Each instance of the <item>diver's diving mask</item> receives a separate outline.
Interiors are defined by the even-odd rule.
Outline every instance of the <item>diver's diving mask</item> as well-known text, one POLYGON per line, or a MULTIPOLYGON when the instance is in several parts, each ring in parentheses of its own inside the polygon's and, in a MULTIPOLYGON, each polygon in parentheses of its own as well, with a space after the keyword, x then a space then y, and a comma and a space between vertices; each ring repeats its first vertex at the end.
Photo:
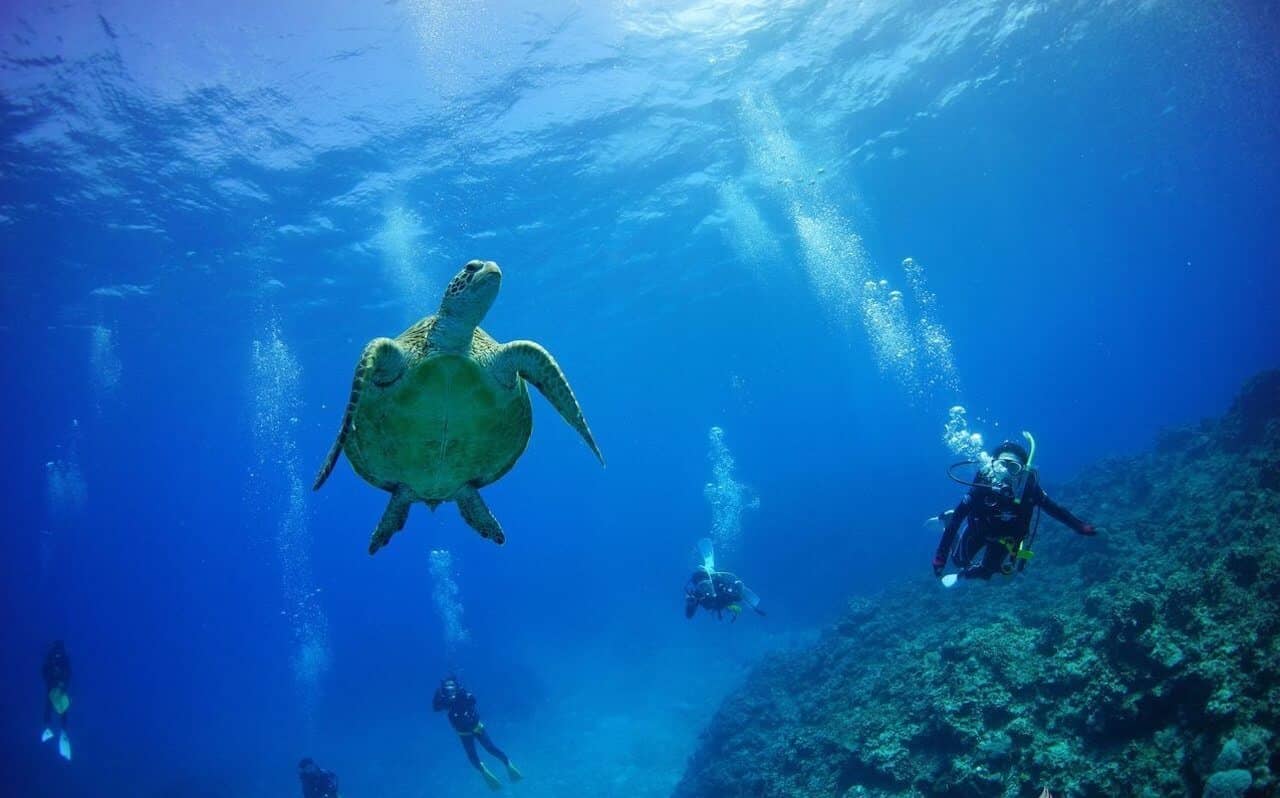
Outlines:
POLYGON ((1004 453, 991 462, 989 468, 990 477, 994 485, 1002 492, 1007 492, 1013 499, 1015 503, 1021 503, 1026 490, 1030 470, 1014 455, 1004 453))
POLYGON ((1000 481, 1006 481, 1014 479, 1021 475, 1025 469, 1023 463, 1010 453, 1003 453, 991 462, 991 469, 993 477, 1000 481))

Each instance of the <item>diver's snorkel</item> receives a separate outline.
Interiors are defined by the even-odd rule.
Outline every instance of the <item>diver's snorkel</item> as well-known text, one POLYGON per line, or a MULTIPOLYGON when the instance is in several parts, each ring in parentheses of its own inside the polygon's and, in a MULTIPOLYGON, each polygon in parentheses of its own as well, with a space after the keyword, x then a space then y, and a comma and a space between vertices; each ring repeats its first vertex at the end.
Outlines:
POLYGON ((1015 504, 1021 504, 1028 483, 1036 450, 1036 443, 1034 437, 1026 430, 1021 433, 1028 442, 1029 446, 1027 462, 1018 474, 1014 476, 1011 485, 1013 492, 1015 504))

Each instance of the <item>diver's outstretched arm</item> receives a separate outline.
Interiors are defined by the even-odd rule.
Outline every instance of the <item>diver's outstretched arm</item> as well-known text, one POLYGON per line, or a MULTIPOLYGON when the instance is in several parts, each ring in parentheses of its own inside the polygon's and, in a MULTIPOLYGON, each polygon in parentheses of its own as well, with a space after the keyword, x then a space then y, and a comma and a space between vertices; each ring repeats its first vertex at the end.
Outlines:
POLYGON ((1039 503, 1050 516, 1069 527, 1079 534, 1090 536, 1096 533, 1092 525, 1088 524, 1050 498, 1042 489, 1039 498, 1039 503))

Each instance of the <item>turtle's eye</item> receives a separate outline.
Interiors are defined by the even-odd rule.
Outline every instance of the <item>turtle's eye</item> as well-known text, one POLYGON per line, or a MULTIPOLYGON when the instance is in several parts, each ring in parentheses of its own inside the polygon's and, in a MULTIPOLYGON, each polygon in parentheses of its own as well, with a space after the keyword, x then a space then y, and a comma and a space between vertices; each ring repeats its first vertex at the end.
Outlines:
POLYGON ((484 263, 480 261, 471 261, 466 264, 465 269, 468 273, 474 273, 481 269, 484 263))

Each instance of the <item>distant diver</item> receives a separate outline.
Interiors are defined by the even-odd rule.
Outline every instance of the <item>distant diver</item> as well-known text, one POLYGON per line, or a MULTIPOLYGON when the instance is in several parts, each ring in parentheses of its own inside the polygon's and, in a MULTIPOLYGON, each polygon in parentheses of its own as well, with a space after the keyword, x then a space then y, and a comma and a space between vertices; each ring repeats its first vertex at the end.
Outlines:
POLYGON ((71 701, 69 693, 69 685, 71 677, 71 664, 63 641, 55 640, 48 649, 42 667, 42 674, 46 690, 46 697, 44 708, 44 727, 41 737, 42 744, 54 738, 54 716, 58 717, 58 751, 63 758, 70 761, 72 757, 71 743, 67 734, 67 715, 71 701))
POLYGON ((685 617, 691 620, 699 607, 716 614, 716 618, 722 618, 725 612, 730 613, 731 621, 736 621, 745 603, 761 616, 767 615, 760 607, 760 597, 744 585, 742 580, 732 573, 716 570, 713 543, 705 537, 699 541, 698 545, 703 564, 693 572, 685 586, 685 617))
POLYGON ((515 782, 522 780, 522 775, 506 754, 493 743, 479 717, 474 694, 464 688, 454 676, 447 676, 440 684, 433 697, 433 711, 447 711, 450 724, 458 735, 470 764, 480 772, 488 786, 495 791, 502 789, 502 783, 479 758, 476 748, 477 742, 504 764, 510 781, 515 782))
POLYGON ((299 762, 298 769, 303 798, 340 798, 338 779, 333 772, 321 769, 311 758, 307 757, 299 762))
POLYGON ((1039 483, 1038 473, 1032 466, 1035 450, 1034 437, 1024 432, 1030 446, 1030 451, 1014 441, 1005 441, 995 448, 989 461, 980 468, 973 482, 965 482, 954 476, 953 469, 976 461, 967 461, 953 465, 948 471, 951 478, 971 488, 948 518, 932 562, 933 572, 949 588, 961 578, 986 580, 996 573, 1009 575, 1022 570, 1032 555, 1030 548, 1038 525, 1038 510, 1042 509, 1054 518, 1084 536, 1097 535, 1096 527, 1078 518, 1047 495, 1039 483), (943 575, 949 557, 959 568, 958 573, 943 575), (965 530, 957 541, 957 534, 967 518, 965 530))

